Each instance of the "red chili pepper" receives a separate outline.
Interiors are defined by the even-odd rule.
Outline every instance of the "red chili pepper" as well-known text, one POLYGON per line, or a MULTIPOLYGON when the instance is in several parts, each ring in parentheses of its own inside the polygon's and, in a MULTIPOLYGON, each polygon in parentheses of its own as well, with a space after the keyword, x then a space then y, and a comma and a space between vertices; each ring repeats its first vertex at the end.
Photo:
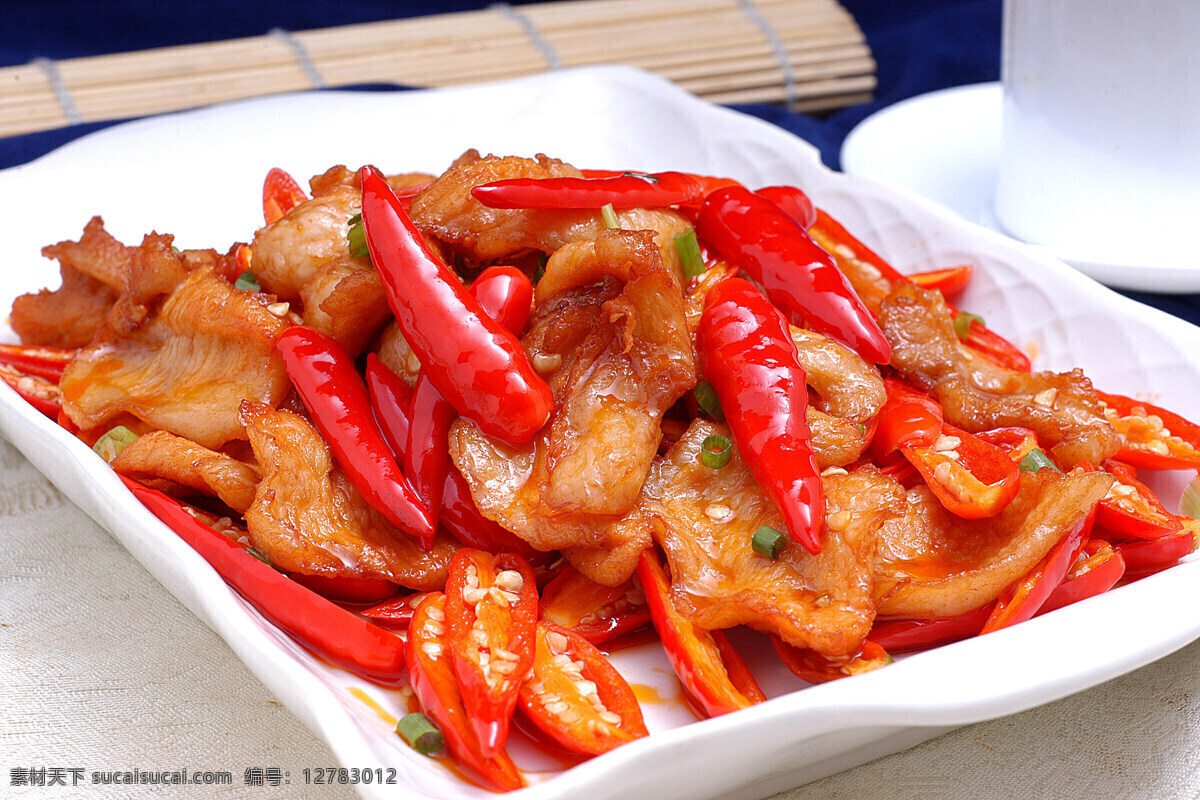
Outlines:
MULTIPOLYGON (((1033 366, 1028 356, 1017 347, 985 326, 979 319, 971 319, 967 327, 967 334, 965 338, 959 337, 967 347, 978 353, 997 366, 1017 372, 1029 373, 1033 366)), ((957 318, 959 311, 948 304, 946 304, 952 315, 957 318)))
POLYGON ((56 384, 60 381, 65 367, 76 356, 77 350, 64 349, 43 346, 0 344, 0 364, 8 365, 27 375, 40 377, 56 384))
POLYGON ((532 666, 538 602, 536 580, 531 566, 523 558, 509 553, 495 554, 464 547, 456 552, 451 562, 446 587, 446 638, 465 706, 482 755, 491 756, 501 751, 508 735, 509 725, 520 687, 532 666))
POLYGON ((820 552, 824 510, 823 491, 807 423, 808 392, 805 375, 783 316, 747 281, 733 277, 720 282, 708 292, 697 336, 697 347, 702 373, 716 392, 740 454, 761 487, 782 516, 791 537, 814 553, 820 552))
POLYGON ((868 638, 890 652, 921 650, 973 637, 979 634, 992 612, 992 603, 974 611, 952 617, 928 619, 877 619, 868 638))
POLYGON ((397 590, 397 585, 384 579, 320 575, 299 573, 288 573, 291 579, 322 596, 337 601, 352 603, 376 603, 395 594, 397 590))
POLYGON ((368 353, 365 374, 369 400, 378 427, 397 460, 403 458, 409 435, 412 391, 406 382, 385 365, 375 353, 368 353))
POLYGON ((0 379, 11 388, 24 400, 47 417, 58 420, 62 412, 61 393, 57 385, 44 378, 25 374, 14 367, 0 364, 0 379))
POLYGON ((1096 511, 1094 506, 1085 516, 1031 571, 998 598, 991 614, 981 633, 986 634, 1032 618, 1042 607, 1067 574, 1090 536, 1096 511))
POLYGON ((442 495, 442 512, 440 518, 441 525, 463 545, 493 553, 509 552, 517 554, 535 565, 551 555, 536 551, 526 542, 500 526, 480 513, 471 494, 470 487, 457 468, 450 464, 445 480, 442 495))
POLYGON ((1119 552, 1125 561, 1127 578, 1139 578, 1160 571, 1176 563, 1196 548, 1196 538, 1191 529, 1153 539, 1139 540, 1114 544, 1115 549, 1119 552))
POLYGON ((516 335, 488 316, 449 268, 430 252, 423 238, 383 178, 374 171, 363 168, 363 216, 371 260, 383 281, 389 301, 401 332, 440 392, 460 414, 473 420, 484 433, 517 447, 529 441, 548 420, 555 404, 550 388, 532 367, 516 335))
POLYGON ((965 289, 973 274, 974 267, 969 264, 960 266, 921 272, 908 275, 907 279, 921 288, 928 290, 940 290, 945 298, 951 297, 960 293, 965 289))
POLYGON ((519 700, 522 711, 540 729, 569 751, 594 755, 606 752, 628 742, 648 735, 639 705, 633 690, 602 652, 577 633, 544 620, 537 622, 535 655, 531 675, 521 686, 519 700))
POLYGON ((289 173, 279 168, 273 168, 267 173, 263 187, 263 207, 265 220, 268 225, 277 221, 293 208, 309 199, 306 193, 289 173))
POLYGON ((1036 433, 1030 429, 1013 426, 979 432, 975 434, 978 438, 1003 450, 1014 462, 1019 464, 1030 451, 1041 448, 1036 433))
POLYGON ((877 415, 876 431, 871 441, 870 451, 874 460, 879 461, 903 445, 923 446, 932 444, 941 433, 943 425, 943 413, 941 405, 927 394, 898 379, 884 378, 887 399, 877 415))
POLYGON ((1121 539, 1155 539, 1182 530, 1184 524, 1177 516, 1169 512, 1150 488, 1136 479, 1133 468, 1119 462, 1109 460, 1102 464, 1103 469, 1118 480, 1101 501, 1097 510, 1096 525, 1108 534, 1121 539))
POLYGON ((893 659, 878 642, 868 639, 854 655, 844 659, 830 659, 810 649, 801 649, 788 644, 775 635, 771 635, 771 639, 778 655, 791 672, 801 679, 813 684, 818 684, 871 671, 891 663, 893 659))
POLYGON ((721 186, 734 185, 734 181, 676 172, 646 173, 627 172, 579 178, 568 177, 539 179, 523 178, 502 180, 472 188, 472 195, 487 207, 507 209, 599 209, 608 204, 616 208, 659 208, 700 203, 711 191, 721 186))
POLYGON ((723 653, 716 640, 725 637, 718 631, 709 632, 695 626, 676 610, 670 598, 670 586, 664 570, 655 554, 647 550, 640 557, 637 574, 643 586, 653 622, 662 642, 669 661, 688 693, 709 716, 717 716, 751 706, 766 699, 745 664, 731 647, 723 653), (738 675, 740 686, 733 681, 734 675, 738 675))
POLYGON ((201 522, 176 501, 159 492, 122 477, 125 484, 142 504, 206 560, 222 577, 263 615, 317 655, 360 676, 383 683, 397 683, 403 679, 405 667, 405 644, 400 638, 321 597, 252 555, 242 547, 201 522))
POLYGON ((794 186, 781 185, 759 188, 755 193, 777 205, 802 227, 806 230, 813 226, 817 220, 816 210, 811 200, 806 193, 794 186))
POLYGON ((543 587, 541 599, 541 617, 581 636, 593 644, 600 644, 617 636, 647 625, 650 621, 650 611, 645 599, 645 593, 630 580, 612 588, 598 583, 568 566, 543 587))
POLYGON ((491 786, 504 792, 524 787, 524 779, 503 747, 491 755, 484 755, 476 738, 475 729, 452 665, 453 658, 446 628, 451 614, 445 594, 431 593, 418 605, 408 629, 408 667, 412 688, 420 706, 442 732, 448 750, 458 761, 472 770, 491 786))
POLYGON ((407 629, 410 624, 416 609, 429 593, 416 592, 410 594, 393 597, 369 608, 357 611, 361 615, 366 617, 387 628, 400 630, 407 629))
POLYGON ((282 354, 289 377, 339 464, 366 501, 404 531, 419 538, 426 547, 433 542, 434 528, 429 516, 405 478, 375 422, 365 385, 356 370, 353 360, 334 340, 308 327, 294 325, 280 336, 276 346, 282 354))
POLYGON ((823 210, 819 208, 815 210, 816 220, 808 231, 819 245, 828 252, 835 253, 839 247, 846 248, 856 261, 874 268, 889 284, 908 280, 886 261, 851 234, 836 220, 823 210))
POLYGON ((1155 470, 1200 468, 1200 426, 1172 412, 1146 402, 1123 396, 1098 392, 1098 396, 1106 408, 1105 415, 1120 437, 1122 448, 1115 457, 1136 467, 1155 470))
POLYGON ((1020 486, 1019 467, 1006 452, 963 430, 946 423, 938 439, 929 445, 904 444, 900 447, 901 453, 915 466, 938 501, 950 512, 965 519, 983 519, 1000 513, 1016 495, 1020 486))
POLYGON ((877 324, 830 255, 813 241, 805 230, 777 205, 740 186, 731 186, 712 192, 704 202, 696 222, 697 233, 735 266, 744 270, 765 289, 772 302, 786 313, 798 316, 813 329, 837 339, 873 363, 885 364, 890 360, 891 348, 877 324))
POLYGON ((1048 598, 1038 613, 1043 614, 1102 593, 1113 587, 1123 577, 1126 567, 1123 556, 1107 542, 1099 540, 1090 540, 1063 581, 1048 598))

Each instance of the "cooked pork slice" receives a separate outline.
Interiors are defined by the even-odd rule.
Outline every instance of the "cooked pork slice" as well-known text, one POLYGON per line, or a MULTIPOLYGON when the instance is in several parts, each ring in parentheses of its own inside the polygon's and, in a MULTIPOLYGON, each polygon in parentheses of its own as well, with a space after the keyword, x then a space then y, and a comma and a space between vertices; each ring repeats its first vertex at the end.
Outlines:
POLYGON ((252 502, 259 477, 257 469, 226 454, 208 449, 182 437, 163 431, 154 431, 141 436, 126 446, 109 464, 119 473, 139 482, 166 481, 178 488, 167 493, 176 496, 184 496, 188 492, 217 497, 234 511, 245 512, 252 502))
POLYGON ((893 349, 891 365, 911 382, 928 391, 942 404, 947 420, 971 433, 1006 426, 1021 426, 1034 430, 1061 464, 1072 465, 1084 460, 1095 464, 1115 454, 1120 446, 1115 432, 1105 418, 1092 383, 1077 369, 1065 373, 1037 372, 1030 374, 1004 369, 971 352, 955 335, 952 317, 939 292, 925 291, 911 284, 898 284, 882 305, 879 322, 893 349))
POLYGON ((105 323, 109 311, 119 296, 116 290, 65 263, 60 266, 62 283, 59 289, 21 295, 14 299, 9 322, 22 342, 26 344, 75 349, 89 344, 105 323))
POLYGON ((362 352, 392 318, 381 279, 373 269, 364 269, 358 260, 345 256, 328 262, 317 270, 311 281, 300 289, 303 312, 302 316, 305 324, 331 337, 349 353, 355 356, 362 352))
POLYGON ((125 290, 133 248, 124 245, 105 230, 103 219, 97 215, 87 223, 79 242, 65 241, 44 247, 42 254, 95 279, 119 292, 125 290))
POLYGON ((1112 484, 1112 478, 1102 471, 1064 475, 1048 468, 1034 473, 1022 472, 1020 489, 1015 499, 997 516, 983 520, 964 520, 946 511, 923 484, 909 491, 904 515, 886 523, 881 530, 875 557, 875 597, 881 615, 932 618, 953 616, 972 611, 996 599, 1007 588, 1030 571, 1061 539, 1083 520, 1112 484))
POLYGON ((193 271, 145 323, 129 334, 106 330, 68 365, 61 382, 64 412, 81 430, 97 429, 126 412, 157 428, 167 430, 213 450, 246 434, 237 418, 237 405, 246 398, 276 405, 285 397, 290 385, 275 342, 289 323, 270 313, 259 293, 238 291, 208 270, 193 271))
POLYGON ((417 540, 391 524, 384 516, 369 506, 333 461, 328 447, 314 427, 299 416, 261 403, 243 402, 240 414, 263 475, 253 502, 245 514, 251 542, 276 566, 286 571, 328 576, 385 579, 419 591, 442 590, 455 546, 448 537, 439 535, 430 551, 422 550, 417 540))
POLYGON ((672 598, 679 610, 702 628, 713 629, 743 625, 778 635, 788 643, 834 657, 855 653, 870 630, 875 614, 872 592, 873 555, 880 525, 904 512, 903 490, 896 481, 867 467, 849 474, 839 470, 823 477, 826 505, 826 520, 821 552, 817 556, 791 541, 776 561, 754 553, 751 540, 761 525, 784 531, 783 521, 738 455, 716 471, 701 464, 700 453, 704 439, 711 435, 731 436, 727 428, 698 419, 653 469, 638 509, 651 518, 654 536, 667 554, 672 574, 672 598))

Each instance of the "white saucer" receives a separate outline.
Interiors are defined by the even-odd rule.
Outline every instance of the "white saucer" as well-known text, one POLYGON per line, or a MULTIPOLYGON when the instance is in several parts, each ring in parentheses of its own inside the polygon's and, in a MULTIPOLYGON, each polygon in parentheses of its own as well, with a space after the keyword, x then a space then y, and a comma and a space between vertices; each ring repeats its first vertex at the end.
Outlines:
MULTIPOLYGON (((905 100, 872 115, 852 130, 841 150, 842 169, 847 173, 864 175, 908 189, 943 206, 967 220, 1006 234, 991 212, 1000 147, 1002 97, 1000 83, 988 83, 946 89, 905 100)), ((1140 265, 1105 263, 1072 257, 1069 252, 1050 252, 1097 281, 1119 288, 1174 294, 1200 292, 1200 265, 1140 265)))

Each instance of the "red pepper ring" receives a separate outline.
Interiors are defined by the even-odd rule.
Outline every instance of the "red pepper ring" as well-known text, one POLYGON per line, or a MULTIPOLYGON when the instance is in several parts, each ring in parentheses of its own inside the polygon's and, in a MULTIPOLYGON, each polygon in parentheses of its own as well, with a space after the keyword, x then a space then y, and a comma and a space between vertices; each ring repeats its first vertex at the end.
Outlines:
POLYGON ((1107 542, 1093 539, 1088 542, 1062 582, 1053 592, 1037 614, 1043 614, 1110 590, 1123 577, 1126 567, 1123 556, 1107 542))
POLYGON ((486 207, 501 209, 599 209, 608 204, 619 209, 634 208, 662 208, 672 206, 697 204, 717 187, 736 184, 732 180, 713 178, 678 172, 642 173, 625 172, 592 177, 532 178, 506 179, 474 187, 471 194, 486 207))
POLYGON ((56 384, 61 380, 62 374, 68 363, 73 360, 78 351, 44 346, 5 344, 0 344, 0 364, 11 366, 26 375, 41 377, 56 384))
POLYGON ((1186 529, 1181 532, 1170 534, 1154 539, 1141 540, 1114 544, 1115 549, 1122 555, 1126 565, 1126 577, 1133 579, 1144 577, 1170 567, 1196 549, 1196 536, 1191 529, 1186 529))
POLYGON ((517 447, 527 443, 548 420, 555 402, 550 388, 533 367, 515 334, 487 315, 451 270, 431 252, 420 233, 384 179, 372 169, 364 168, 362 213, 371 260, 382 279, 388 300, 401 332, 440 393, 463 416, 475 422, 482 432, 517 447))
POLYGON ((1097 392, 1105 411, 1105 416, 1118 432, 1123 448, 1114 457, 1136 467, 1155 470, 1200 468, 1200 426, 1175 413, 1149 403, 1120 395, 1097 392))
POLYGON ((446 626, 449 613, 445 595, 434 591, 426 596, 417 607, 408 628, 408 667, 412 688, 421 708, 441 730, 450 754, 494 787, 502 791, 516 790, 525 785, 524 779, 503 747, 490 757, 483 754, 476 739, 474 727, 464 704, 464 697, 452 667, 451 645, 447 638, 446 626))
POLYGON ((628 742, 648 735, 639 704, 632 688, 600 650, 577 633, 541 619, 537 624, 535 654, 531 675, 521 685, 519 703, 524 714, 540 729, 569 751, 593 755, 604 753, 628 742))
POLYGON ((1018 466, 1005 451, 963 430, 946 423, 939 438, 929 445, 917 446, 905 443, 899 450, 921 474, 933 494, 949 512, 966 519, 983 519, 1000 513, 1017 494, 1020 486, 1020 472, 1018 466))
POLYGON ((707 294, 696 341, 703 376, 715 390, 732 431, 739 454, 782 517, 790 536, 813 553, 820 552, 824 513, 823 491, 806 417, 808 398, 805 374, 783 317, 751 283, 737 277, 718 282, 707 294))
POLYGON ((992 613, 993 604, 989 603, 977 610, 952 617, 925 619, 899 619, 877 618, 868 638, 890 652, 897 652, 921 650, 977 636, 992 613))
POLYGON ((787 212, 774 203, 740 186, 731 186, 714 191, 705 200, 696 221, 696 234, 710 244, 733 265, 744 270, 765 289, 774 304, 787 314, 799 317, 810 327, 843 343, 872 363, 885 364, 890 360, 891 347, 875 320, 833 260, 787 212))
POLYGON ((309 199, 306 193, 289 173, 279 168, 271 168, 264 179, 262 198, 265 222, 269 225, 277 221, 293 208, 309 199))
POLYGON ((542 588, 540 606, 541 617, 581 636, 593 644, 600 644, 622 634, 650 623, 650 611, 645 599, 645 593, 630 580, 613 587, 599 584, 571 567, 567 567, 542 588))
POLYGON ((833 659, 822 655, 810 649, 799 648, 785 642, 773 633, 770 638, 777 653, 788 668, 795 676, 812 684, 818 684, 871 671, 892 663, 893 659, 879 642, 867 639, 855 654, 843 659, 833 659))
POLYGON ((723 649, 717 642, 719 631, 709 632, 695 626, 675 609, 670 597, 670 586, 664 569, 655 553, 647 551, 641 554, 636 572, 642 584, 651 613, 651 617, 671 665, 688 693, 708 716, 716 716, 749 707, 766 699, 741 657, 730 647, 723 649))
POLYGON ((534 656, 534 640, 538 609, 536 580, 531 565, 519 556, 509 553, 494 554, 470 548, 462 548, 456 552, 451 562, 446 587, 446 642, 450 649, 454 671, 480 752, 487 758, 500 753, 508 736, 510 722, 521 685, 530 671, 534 656))
POLYGON ((973 274, 974 268, 970 263, 960 266, 909 274, 907 279, 925 290, 940 290, 945 298, 951 297, 960 293, 965 289, 973 274))
POLYGON ((872 458, 877 462, 905 445, 916 446, 927 446, 936 441, 943 428, 943 411, 940 403, 925 393, 900 380, 893 378, 885 378, 886 401, 876 417, 876 428, 870 447, 872 458))
POLYGON ((398 527, 419 539, 424 547, 432 544, 435 530, 428 513, 407 481, 376 424, 366 388, 351 358, 334 340, 306 326, 293 326, 282 334, 275 345, 283 356, 288 375, 341 468, 366 501, 398 527))
POLYGON ((1101 465, 1117 481, 1098 505, 1096 524, 1107 536, 1120 539, 1155 539, 1181 531, 1184 527, 1182 519, 1169 512, 1150 488, 1136 479, 1133 468, 1116 461, 1108 460, 1101 465))
POLYGON ((161 493, 121 476, 122 481, 145 507, 207 561, 226 582, 268 619, 312 652, 335 664, 367 679, 386 684, 397 684, 403 680, 405 669, 405 645, 403 640, 311 591, 247 552, 244 548, 196 519, 178 502, 161 493))

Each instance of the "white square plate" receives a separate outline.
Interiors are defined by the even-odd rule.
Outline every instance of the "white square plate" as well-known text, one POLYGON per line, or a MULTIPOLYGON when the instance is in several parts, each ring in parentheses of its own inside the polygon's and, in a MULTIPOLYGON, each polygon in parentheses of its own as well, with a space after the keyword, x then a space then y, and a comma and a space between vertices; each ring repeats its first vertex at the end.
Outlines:
MULTIPOLYGON (((1038 369, 1083 368, 1101 388, 1153 400, 1200 419, 1200 329, 1121 297, 1057 262, 987 230, 958 221, 924 200, 822 168, 813 148, 769 124, 708 105, 649 74, 622 68, 593 68, 480 87, 405 93, 312 93, 266 98, 122 125, 82 138, 30 164, 0 173, 8 269, 0 279, 0 306, 21 293, 56 284, 57 268, 38 254, 44 244, 77 237, 90 215, 101 213, 114 236, 135 244, 148 230, 175 233, 179 247, 216 247, 250 239, 261 217, 261 181, 272 165, 303 178, 337 164, 375 164, 386 171, 441 171, 466 148, 505 154, 549 153, 585 167, 689 171, 734 177, 752 186, 794 182, 904 272, 973 262, 979 269, 960 305, 986 317, 989 325, 1035 354, 1038 369)), ((750 637, 744 638, 771 702, 722 718, 697 723, 676 703, 647 705, 652 736, 565 771, 527 751, 514 753, 532 781, 521 800, 760 797, 906 747, 949 728, 1013 713, 1105 681, 1172 652, 1200 636, 1200 568, 1193 562, 1002 632, 914 656, 872 673, 804 690, 750 637)), ((72 500, 114 534, 156 578, 225 639, 269 689, 325 741, 348 768, 397 770, 397 786, 359 785, 363 797, 487 797, 438 763, 409 751, 381 717, 399 710, 397 694, 355 679, 316 660, 260 618, 191 550, 139 506, 92 451, 5 390, 0 390, 0 430, 72 500)), ((672 696, 678 686, 654 644, 617 654, 616 663, 631 680, 672 696)), ((1189 474, 1164 474, 1156 485, 1173 504, 1189 474)))

